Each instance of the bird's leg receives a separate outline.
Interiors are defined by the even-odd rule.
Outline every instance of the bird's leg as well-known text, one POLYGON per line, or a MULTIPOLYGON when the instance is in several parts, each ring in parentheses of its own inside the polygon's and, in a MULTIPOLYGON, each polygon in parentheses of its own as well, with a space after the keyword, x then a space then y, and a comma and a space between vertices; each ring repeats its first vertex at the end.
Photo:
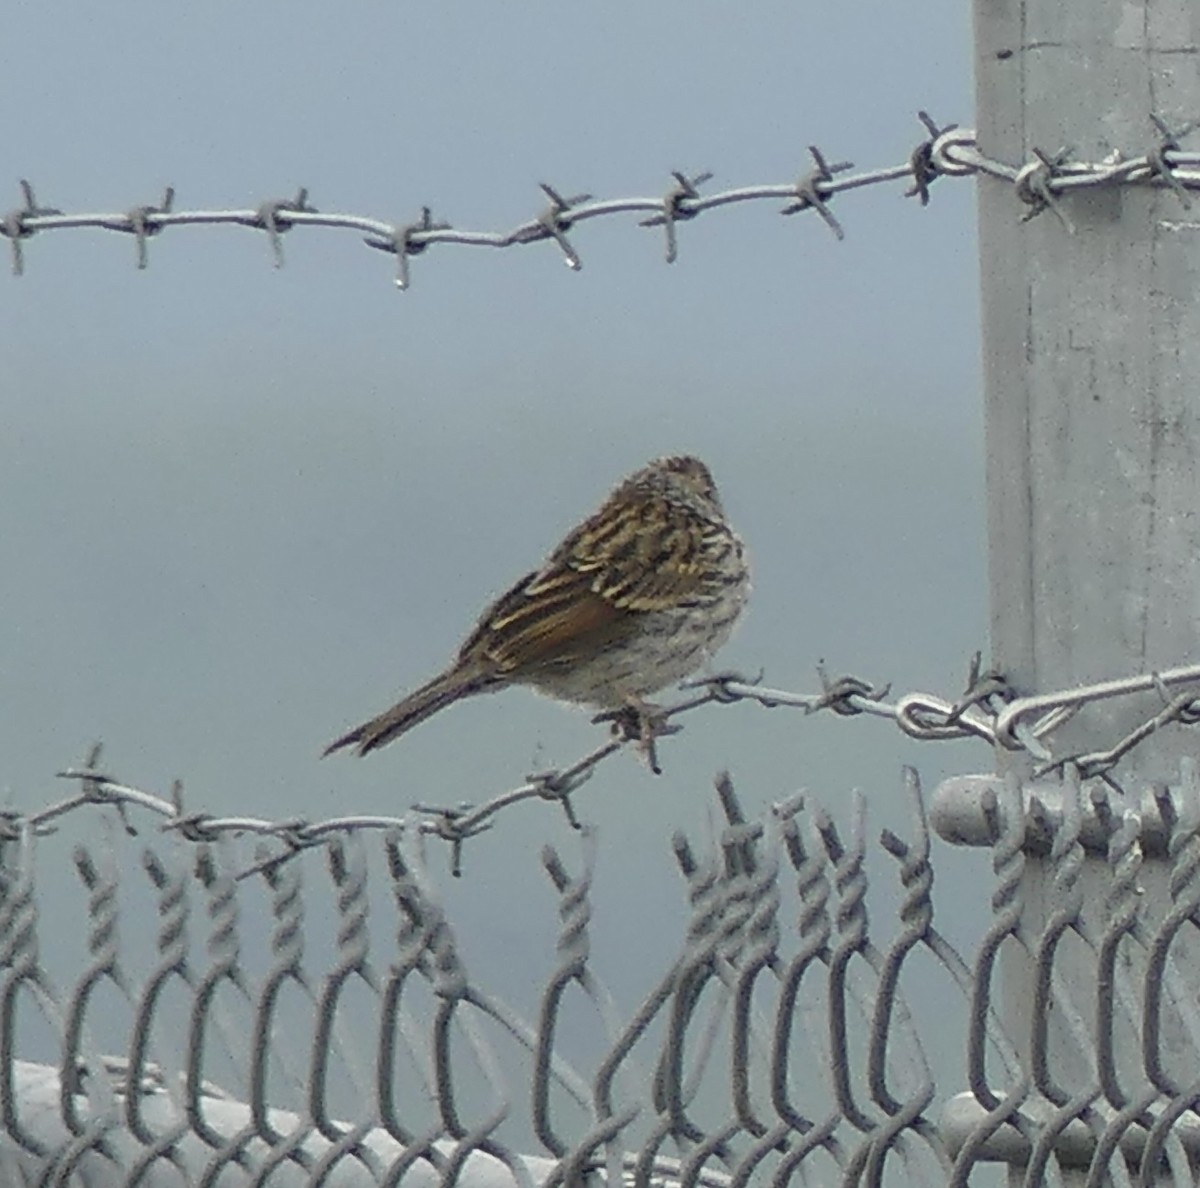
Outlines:
POLYGON ((612 733, 627 741, 634 741, 651 771, 658 776, 662 771, 657 755, 657 738, 678 732, 683 727, 669 722, 669 710, 636 697, 630 697, 624 705, 617 709, 602 713, 593 718, 594 722, 611 722, 612 733))

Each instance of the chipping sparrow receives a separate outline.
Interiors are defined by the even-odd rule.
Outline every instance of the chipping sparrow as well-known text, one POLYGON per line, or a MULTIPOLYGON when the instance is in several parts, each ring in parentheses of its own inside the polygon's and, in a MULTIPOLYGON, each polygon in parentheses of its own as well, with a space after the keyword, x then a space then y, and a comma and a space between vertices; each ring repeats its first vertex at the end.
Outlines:
POLYGON ((386 711, 335 740, 324 753, 354 746, 361 756, 389 742, 438 711, 463 698, 517 684, 527 685, 556 698, 610 711, 646 712, 644 697, 694 672, 726 641, 749 593, 749 574, 742 544, 727 522, 710 472, 700 460, 687 456, 658 458, 623 481, 594 515, 573 530, 539 569, 523 577, 487 609, 446 670, 386 711))

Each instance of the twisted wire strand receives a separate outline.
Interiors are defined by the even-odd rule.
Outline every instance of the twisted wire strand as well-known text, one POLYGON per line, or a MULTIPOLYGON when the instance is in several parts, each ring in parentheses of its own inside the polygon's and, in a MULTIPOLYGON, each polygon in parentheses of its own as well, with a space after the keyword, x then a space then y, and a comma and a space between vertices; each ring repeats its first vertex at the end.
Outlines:
POLYGON ((835 196, 853 190, 904 181, 910 183, 904 194, 928 205, 931 185, 940 178, 981 175, 1010 184, 1028 219, 1050 210, 1069 234, 1075 230, 1063 198, 1082 189, 1119 186, 1152 186, 1169 189, 1188 210, 1192 193, 1200 189, 1200 153, 1181 150, 1178 141, 1192 129, 1173 131, 1153 113, 1149 118, 1155 129, 1147 149, 1134 157, 1115 153, 1101 162, 1074 161, 1063 149, 1053 155, 1035 147, 1029 160, 1016 166, 990 158, 978 145, 974 131, 952 125, 940 127, 923 111, 919 116, 926 133, 902 163, 854 174, 852 162, 830 163, 819 148, 810 145, 811 166, 790 182, 741 186, 709 194, 700 189, 714 177, 710 171, 688 176, 677 169, 663 195, 598 199, 587 193, 567 197, 547 182, 539 185, 545 203, 540 211, 508 231, 467 230, 434 219, 429 205, 414 222, 400 223, 361 214, 320 211, 310 203, 306 187, 290 199, 274 198, 248 209, 175 209, 176 190, 168 185, 159 201, 137 205, 125 211, 68 213, 39 203, 29 180, 20 180, 22 202, 0 217, 0 237, 9 240, 12 275, 23 275, 26 243, 35 235, 80 228, 102 229, 133 237, 138 269, 148 267, 150 240, 177 226, 242 226, 265 233, 275 268, 284 265, 283 236, 298 227, 347 229, 362 235, 367 246, 395 257, 395 286, 406 290, 411 284, 410 259, 439 244, 502 249, 548 241, 558 249, 566 266, 578 272, 583 259, 568 233, 589 220, 639 214, 641 227, 663 228, 665 262, 674 263, 679 253, 678 225, 726 205, 765 201, 780 203, 783 216, 812 210, 839 240, 845 229, 830 207, 835 196))
MULTIPOLYGON (((768 709, 781 707, 853 717, 865 714, 890 719, 908 736, 925 741, 981 740, 992 746, 1023 751, 1043 761, 1034 774, 1041 776, 1074 765, 1083 781, 1108 774, 1119 759, 1168 722, 1186 726, 1200 722, 1200 664, 1019 698, 996 674, 978 674, 978 655, 973 662, 965 694, 954 700, 916 691, 888 701, 888 689, 848 675, 831 679, 820 669, 822 692, 809 694, 779 690, 728 672, 684 684, 690 695, 662 713, 668 722, 704 707, 751 703, 768 709), (1053 757, 1044 740, 1054 729, 1095 702, 1158 690, 1164 706, 1112 748, 1087 755, 1053 757)), ((415 830, 444 839, 451 846, 453 871, 460 874, 464 842, 491 828, 497 815, 529 799, 560 804, 572 826, 579 827, 571 799, 603 762, 637 741, 616 735, 567 766, 530 775, 524 783, 476 804, 445 806, 417 803, 408 816, 353 814, 317 821, 216 815, 186 808, 179 781, 166 797, 121 783, 99 767, 99 748, 94 748, 84 765, 60 770, 59 777, 78 782, 78 792, 28 814, 12 808, 0 810, 0 843, 16 838, 26 821, 40 834, 52 829, 61 817, 93 805, 143 809, 164 818, 160 827, 193 842, 235 835, 257 835, 275 842, 276 850, 259 852, 254 862, 235 876, 240 880, 259 873, 331 838, 367 831, 415 830)))

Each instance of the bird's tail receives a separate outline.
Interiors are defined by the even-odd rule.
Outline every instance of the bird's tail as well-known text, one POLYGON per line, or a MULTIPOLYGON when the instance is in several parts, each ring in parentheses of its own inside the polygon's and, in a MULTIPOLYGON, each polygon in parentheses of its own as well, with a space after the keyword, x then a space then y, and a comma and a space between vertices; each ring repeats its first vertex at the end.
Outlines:
POLYGON ((344 748, 356 747, 360 757, 388 743, 440 710, 461 699, 496 687, 496 681, 476 672, 451 668, 412 693, 387 710, 335 740, 324 749, 323 757, 344 748))

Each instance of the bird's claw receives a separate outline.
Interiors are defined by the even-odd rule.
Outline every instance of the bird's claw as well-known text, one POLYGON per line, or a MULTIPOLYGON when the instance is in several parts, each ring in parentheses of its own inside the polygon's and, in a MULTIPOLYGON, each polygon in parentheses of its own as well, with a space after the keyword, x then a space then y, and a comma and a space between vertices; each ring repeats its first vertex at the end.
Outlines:
POLYGON ((657 775, 662 773, 657 754, 657 739, 682 731, 681 725, 670 722, 669 711, 659 706, 643 702, 632 702, 619 708, 596 715, 592 721, 597 723, 610 722, 613 734, 625 741, 635 742, 638 750, 644 757, 651 771, 657 775))

